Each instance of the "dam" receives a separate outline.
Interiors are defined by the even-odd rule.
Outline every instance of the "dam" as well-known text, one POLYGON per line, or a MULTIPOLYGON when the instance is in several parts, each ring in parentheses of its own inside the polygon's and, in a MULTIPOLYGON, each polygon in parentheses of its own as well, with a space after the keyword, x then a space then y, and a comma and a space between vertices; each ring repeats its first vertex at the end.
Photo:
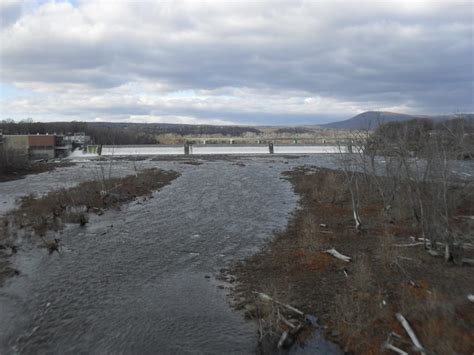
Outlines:
POLYGON ((286 144, 279 145, 269 144, 195 144, 185 144, 183 145, 107 145, 99 146, 97 150, 99 155, 108 156, 124 156, 147 155, 262 155, 273 154, 278 155, 299 154, 328 154, 349 153, 353 151, 351 145, 314 145, 296 144, 292 145, 286 144))

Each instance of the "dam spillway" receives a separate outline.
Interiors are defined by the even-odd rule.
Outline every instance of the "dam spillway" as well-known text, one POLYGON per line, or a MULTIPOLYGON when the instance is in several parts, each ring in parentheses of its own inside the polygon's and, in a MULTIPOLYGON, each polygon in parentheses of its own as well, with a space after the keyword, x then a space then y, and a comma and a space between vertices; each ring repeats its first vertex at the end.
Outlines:
POLYGON ((211 144, 194 144, 192 145, 107 145, 103 145, 101 149, 101 155, 108 156, 162 155, 256 155, 279 154, 329 154, 346 153, 350 152, 349 146, 325 145, 305 145, 301 144, 291 145, 274 145, 256 144, 252 145, 230 144, 225 145, 211 144))

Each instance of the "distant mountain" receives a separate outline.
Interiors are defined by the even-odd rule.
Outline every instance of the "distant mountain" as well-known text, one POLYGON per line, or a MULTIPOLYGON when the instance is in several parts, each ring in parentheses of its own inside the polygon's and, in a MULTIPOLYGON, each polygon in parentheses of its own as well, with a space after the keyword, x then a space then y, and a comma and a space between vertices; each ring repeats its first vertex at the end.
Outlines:
MULTIPOLYGON (((345 129, 367 129, 374 130, 379 124, 396 121, 405 121, 422 118, 427 119, 431 119, 435 121, 439 121, 446 120, 458 117, 457 115, 439 115, 435 116, 419 115, 412 115, 380 111, 368 111, 357 115, 347 120, 341 121, 320 125, 322 128, 345 129)), ((472 120, 474 116, 473 114, 462 115, 472 120)))
POLYGON ((420 117, 404 114, 390 112, 378 111, 368 111, 357 115, 347 120, 320 125, 324 128, 347 129, 374 129, 381 123, 396 121, 406 121, 420 117))

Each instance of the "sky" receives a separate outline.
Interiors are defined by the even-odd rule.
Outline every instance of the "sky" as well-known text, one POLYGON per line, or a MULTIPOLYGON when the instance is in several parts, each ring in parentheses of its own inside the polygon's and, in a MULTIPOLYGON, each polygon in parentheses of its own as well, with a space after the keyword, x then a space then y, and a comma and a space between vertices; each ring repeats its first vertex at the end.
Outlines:
POLYGON ((416 114, 444 114, 474 111, 474 3, 470 0, 304 1, 300 0, 240 1, 210 0, 168 1, 124 0, 24 1, 0 0, 0 119, 12 118, 16 120, 31 118, 35 121, 101 121, 165 123, 267 125, 317 124, 345 119, 367 110, 380 110, 416 114))

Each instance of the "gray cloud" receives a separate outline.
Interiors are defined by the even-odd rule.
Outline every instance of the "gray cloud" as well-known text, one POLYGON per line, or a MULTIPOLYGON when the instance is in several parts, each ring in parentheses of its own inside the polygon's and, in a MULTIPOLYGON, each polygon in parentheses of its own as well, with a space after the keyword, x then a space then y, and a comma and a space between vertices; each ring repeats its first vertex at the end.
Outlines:
POLYGON ((23 7, 21 2, 17 1, 7 1, 0 3, 0 28, 6 27, 14 23, 18 20, 22 13, 23 7))
POLYGON ((314 118, 326 119, 369 109, 395 109, 407 112, 439 113, 474 110, 473 95, 474 63, 472 5, 470 1, 403 1, 376 2, 307 1, 242 3, 193 2, 121 2, 113 7, 105 1, 82 2, 75 6, 65 2, 28 6, 28 11, 14 11, 3 5, 0 10, 5 18, 0 37, 1 81, 31 90, 37 94, 30 98, 2 100, 2 114, 20 115, 27 110, 31 114, 43 112, 39 104, 50 108, 52 118, 73 112, 86 119, 102 117, 121 119, 134 116, 179 116, 247 122, 255 117, 254 122, 288 119, 288 123, 314 118), (191 89, 198 93, 195 100, 181 98, 170 102, 165 96, 171 92, 191 89), (235 100, 227 106, 221 93, 226 90, 235 100), (60 92, 62 100, 54 109, 54 96, 60 92))

